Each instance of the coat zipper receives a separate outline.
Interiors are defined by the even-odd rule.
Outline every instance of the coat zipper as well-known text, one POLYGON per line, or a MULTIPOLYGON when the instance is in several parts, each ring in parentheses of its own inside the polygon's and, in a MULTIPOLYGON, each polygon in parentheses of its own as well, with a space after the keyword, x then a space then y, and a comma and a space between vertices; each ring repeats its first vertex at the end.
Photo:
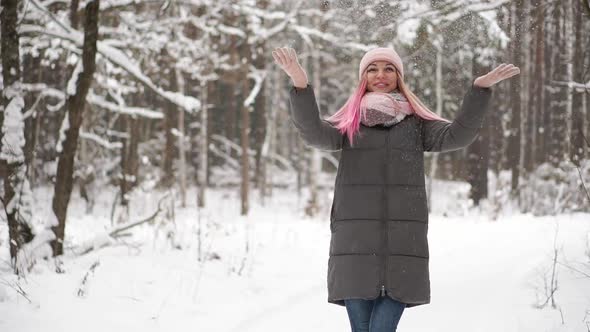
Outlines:
POLYGON ((389 156, 389 130, 387 130, 386 134, 385 157, 383 175, 384 173, 383 182, 383 193, 382 224, 383 228, 382 233, 382 244, 383 266, 381 278, 382 281, 381 286, 381 296, 385 296, 385 286, 387 271, 387 264, 388 242, 387 217, 387 183, 386 185, 388 171, 387 171, 389 156))

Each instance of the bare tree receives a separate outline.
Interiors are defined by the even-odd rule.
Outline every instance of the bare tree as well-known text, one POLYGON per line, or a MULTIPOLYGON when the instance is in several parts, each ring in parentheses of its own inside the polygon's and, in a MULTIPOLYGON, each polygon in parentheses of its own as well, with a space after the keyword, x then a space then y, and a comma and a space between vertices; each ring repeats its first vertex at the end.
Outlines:
POLYGON ((51 243, 54 257, 63 254, 63 244, 65 231, 67 211, 72 189, 74 166, 74 161, 78 144, 79 130, 83 117, 84 105, 89 88, 92 83, 95 70, 95 61, 97 49, 99 5, 99 0, 92 0, 86 5, 85 12, 84 40, 83 44, 81 71, 75 74, 75 92, 67 97, 66 106, 67 111, 63 121, 69 125, 65 130, 65 137, 58 159, 56 180, 52 205, 53 212, 57 220, 57 225, 51 227, 56 237, 51 243))
POLYGON ((19 46, 19 36, 17 31, 18 7, 18 0, 2 0, 0 13, 1 27, 2 72, 3 78, 2 103, 3 109, 0 113, 0 124, 2 128, 1 132, 0 174, 3 180, 4 190, 2 200, 9 228, 9 241, 12 264, 18 274, 17 254, 21 247, 32 240, 32 235, 30 223, 31 213, 30 208, 23 204, 23 192, 28 192, 29 188, 22 148, 24 144, 24 121, 22 113, 24 106, 20 65, 19 46))
POLYGON ((208 104, 208 81, 205 79, 201 79, 200 84, 201 98, 203 105, 200 116, 199 148, 199 159, 197 175, 198 191, 197 203, 199 207, 205 207, 205 197, 207 185, 208 157, 208 104))
MULTIPOLYGON (((248 76, 250 70, 248 61, 244 61, 241 65, 241 75, 242 73, 241 83, 242 94, 244 97, 241 107, 241 129, 240 133, 241 149, 241 191, 241 215, 248 215, 250 207, 249 194, 250 170, 248 150, 249 150, 250 114, 253 107, 251 103, 250 104, 246 103, 246 97, 250 89, 250 80, 248 76)), ((240 55, 240 59, 250 59, 250 46, 243 40, 240 55)))
MULTIPOLYGON (((321 160, 320 151, 316 149, 309 149, 307 148, 302 151, 305 151, 307 160, 306 165, 309 165, 306 170, 307 178, 307 183, 309 187, 309 197, 304 208, 306 216, 314 216, 318 213, 319 207, 318 196, 319 187, 318 182, 321 171, 321 160)), ((302 65, 306 68, 311 68, 312 83, 318 100, 321 100, 321 72, 319 53, 317 49, 308 47, 307 46, 308 56, 302 59, 302 65)), ((321 107, 320 102, 318 102, 318 107, 321 107)))
MULTIPOLYGON (((587 92, 586 89, 576 89, 572 91, 572 114, 570 128, 571 126, 571 141, 570 158, 578 167, 581 160, 585 157, 587 148, 584 139, 584 128, 588 128, 589 124, 587 120, 587 109, 583 106, 583 101, 587 92)), ((575 40, 573 52, 573 67, 578 70, 573 70, 573 81, 578 82, 583 82, 584 78, 584 71, 579 69, 584 68, 584 49, 585 41, 582 34, 583 24, 582 19, 583 9, 583 5, 581 1, 576 1, 576 7, 573 12, 574 28, 574 36, 575 40)))
POLYGON ((543 127, 542 117, 545 112, 544 94, 545 66, 545 20, 544 6, 542 6, 540 0, 532 0, 531 4, 534 9, 534 21, 531 28, 534 29, 535 35, 534 43, 535 51, 533 54, 533 70, 532 74, 534 77, 530 85, 530 105, 533 111, 531 122, 532 133, 531 142, 532 146, 530 150, 531 154, 529 169, 542 162, 545 154, 544 144, 545 146, 543 131, 538 129, 543 127))
MULTIPOLYGON (((185 110, 182 108, 178 108, 178 119, 177 123, 178 129, 178 140, 179 165, 180 189, 180 198, 182 207, 186 207, 187 174, 186 165, 186 147, 185 122, 185 110)), ((182 93, 184 93, 185 87, 185 83, 183 75, 181 71, 177 67, 175 70, 175 76, 177 83, 178 90, 182 93)))
MULTIPOLYGON (((171 187, 174 181, 173 165, 175 156, 176 155, 175 138, 173 131, 177 124, 175 117, 177 109, 175 104, 167 100, 166 99, 163 103, 165 117, 163 123, 165 142, 163 147, 162 174, 160 181, 160 185, 166 188, 171 187)), ((166 48, 163 48, 160 53, 159 67, 163 68, 164 78, 168 83, 169 87, 172 91, 176 91, 177 87, 176 73, 173 69, 169 68, 169 64, 173 62, 173 59, 166 48)))
MULTIPOLYGON (((264 192, 266 172, 267 167, 266 163, 268 159, 264 156, 266 144, 266 136, 268 116, 266 98, 266 84, 262 81, 260 91, 261 92, 257 93, 254 105, 253 122, 254 127, 252 128, 254 144, 253 148, 256 152, 255 159, 255 177, 254 182, 256 186, 260 191, 262 197, 264 196, 264 192)), ((253 65, 256 71, 266 71, 267 53, 266 40, 258 37, 253 46, 253 65)), ((257 9, 266 10, 269 4, 268 0, 257 0, 257 9)), ((260 24, 264 26, 265 21, 262 17, 260 24)))
MULTIPOLYGON (((554 167, 558 167, 559 164, 568 153, 566 148, 567 144, 567 121, 566 117, 567 99, 567 87, 552 86, 551 91, 550 110, 549 108, 551 132, 550 139, 549 160, 554 167)), ((567 77, 568 60, 565 56, 565 52, 566 43, 564 38, 564 34, 567 30, 565 26, 566 18, 564 14, 564 2, 554 3, 552 17, 553 34, 554 38, 551 48, 553 52, 552 57, 552 72, 551 80, 556 81, 564 81, 567 77)))
MULTIPOLYGON (((518 197, 518 193, 519 177, 521 172, 520 165, 521 119, 521 74, 514 79, 510 80, 511 89, 510 90, 511 112, 510 132, 508 156, 509 166, 512 172, 511 186, 513 197, 518 197)), ((521 55, 522 41, 522 23, 524 18, 523 7, 523 0, 511 1, 510 11, 511 41, 510 48, 512 63, 518 67, 522 67, 522 59, 521 55)))
POLYGON ((119 178, 120 194, 120 205, 122 209, 121 213, 117 218, 117 222, 120 223, 127 222, 130 214, 129 207, 129 194, 133 188, 137 183, 138 170, 139 164, 138 158, 139 130, 140 120, 137 116, 129 115, 125 115, 120 118, 121 125, 127 133, 126 137, 122 139, 121 160, 121 173, 119 178))

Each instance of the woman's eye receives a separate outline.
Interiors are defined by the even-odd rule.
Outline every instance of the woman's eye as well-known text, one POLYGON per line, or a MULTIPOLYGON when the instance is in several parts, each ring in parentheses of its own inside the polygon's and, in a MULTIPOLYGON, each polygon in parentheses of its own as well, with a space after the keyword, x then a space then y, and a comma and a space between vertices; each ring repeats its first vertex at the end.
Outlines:
MULTIPOLYGON (((395 72, 395 69, 391 67, 387 67, 386 69, 385 67, 385 71, 390 72, 395 72)), ((367 72, 375 72, 378 70, 375 68, 371 68, 367 69, 367 72)))

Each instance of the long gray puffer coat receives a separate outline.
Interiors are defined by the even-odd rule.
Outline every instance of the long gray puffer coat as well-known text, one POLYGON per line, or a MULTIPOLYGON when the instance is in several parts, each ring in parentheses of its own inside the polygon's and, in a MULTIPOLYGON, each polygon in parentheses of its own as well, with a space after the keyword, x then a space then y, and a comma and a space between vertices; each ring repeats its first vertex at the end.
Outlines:
POLYGON ((372 127, 360 126, 360 136, 355 137, 354 146, 350 145, 348 138, 320 117, 312 86, 308 85, 305 89, 290 88, 291 119, 305 143, 310 146, 327 151, 341 151, 330 218, 331 237, 327 276, 328 302, 344 306, 344 299, 373 299, 384 294, 411 307, 430 303, 429 252, 427 239, 428 223, 428 212, 425 188, 423 155, 425 151, 439 152, 456 150, 465 147, 475 140, 482 123, 491 95, 491 89, 472 86, 464 97, 461 109, 452 123, 426 120, 412 114, 391 127, 378 126, 372 127))

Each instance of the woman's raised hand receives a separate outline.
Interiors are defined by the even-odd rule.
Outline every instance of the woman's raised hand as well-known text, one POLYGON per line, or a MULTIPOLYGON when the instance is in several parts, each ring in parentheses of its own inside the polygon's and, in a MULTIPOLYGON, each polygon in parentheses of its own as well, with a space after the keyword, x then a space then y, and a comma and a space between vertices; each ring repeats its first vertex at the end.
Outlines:
POLYGON ((519 74, 520 73, 520 69, 512 64, 507 64, 503 63, 488 73, 484 75, 479 77, 474 81, 474 85, 480 87, 488 88, 503 80, 504 80, 519 74))
POLYGON ((295 87, 299 88, 303 88, 307 87, 308 81, 307 75, 302 67, 299 63, 295 50, 291 48, 284 47, 282 48, 277 48, 271 53, 275 61, 281 68, 292 80, 295 87))

